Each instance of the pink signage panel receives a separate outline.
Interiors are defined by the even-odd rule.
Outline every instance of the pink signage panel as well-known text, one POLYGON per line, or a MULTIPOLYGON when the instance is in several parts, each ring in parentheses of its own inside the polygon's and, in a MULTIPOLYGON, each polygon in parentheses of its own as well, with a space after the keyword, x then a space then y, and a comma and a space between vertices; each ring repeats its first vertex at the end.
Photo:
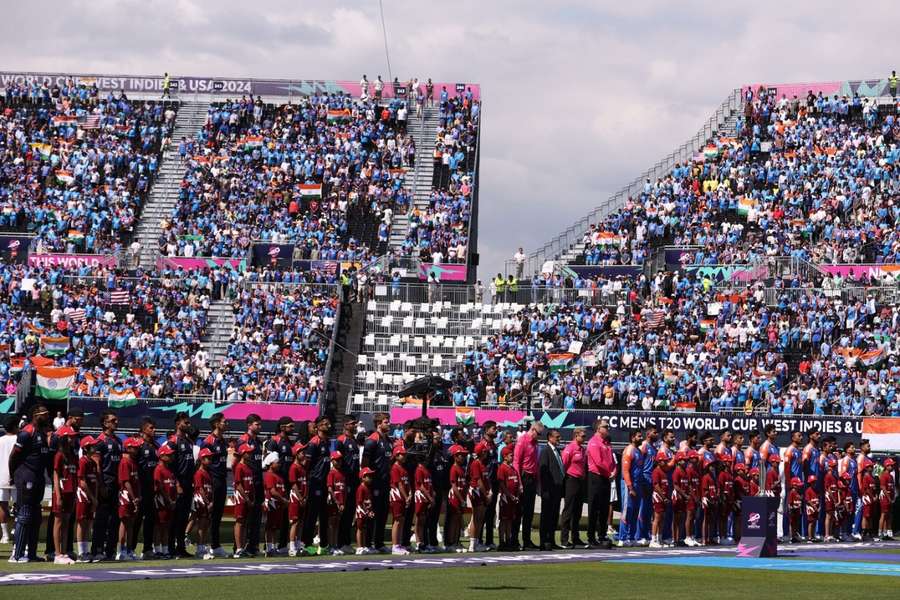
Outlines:
POLYGON ((111 255, 79 254, 32 254, 28 256, 28 266, 45 267, 61 266, 69 268, 86 266, 93 267, 110 267, 115 268, 118 264, 117 256, 111 255))
POLYGON ((307 404, 278 404, 256 403, 234 403, 223 406, 222 412, 226 418, 238 420, 244 419, 250 414, 258 414, 263 421, 276 421, 283 416, 290 417, 296 421, 316 419, 319 415, 319 406, 307 404))
MULTIPOLYGON (((487 421, 492 420, 504 427, 515 425, 521 422, 527 416, 527 412, 518 410, 503 410, 462 407, 432 407, 427 410, 428 417, 438 419, 442 425, 448 426, 482 424, 487 421)), ((392 423, 401 423, 421 417, 421 407, 415 407, 405 408, 401 407, 390 408, 390 419, 392 423)))

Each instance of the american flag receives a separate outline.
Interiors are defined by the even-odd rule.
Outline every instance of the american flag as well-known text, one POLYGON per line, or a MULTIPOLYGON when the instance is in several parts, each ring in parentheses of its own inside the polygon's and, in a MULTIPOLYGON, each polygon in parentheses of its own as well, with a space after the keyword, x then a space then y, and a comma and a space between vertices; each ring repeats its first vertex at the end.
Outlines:
POLYGON ((80 323, 84 322, 86 318, 86 314, 84 308, 78 308, 71 311, 68 316, 69 320, 75 323, 80 323))
POLYGON ((91 114, 79 118, 79 126, 83 129, 96 129, 100 128, 100 115, 91 114))
POLYGON ((128 304, 130 300, 130 292, 126 290, 117 289, 110 292, 110 304, 128 304))
POLYGON ((665 310, 661 309, 653 309, 642 313, 642 321, 645 327, 650 328, 656 328, 663 324, 666 314, 665 310))

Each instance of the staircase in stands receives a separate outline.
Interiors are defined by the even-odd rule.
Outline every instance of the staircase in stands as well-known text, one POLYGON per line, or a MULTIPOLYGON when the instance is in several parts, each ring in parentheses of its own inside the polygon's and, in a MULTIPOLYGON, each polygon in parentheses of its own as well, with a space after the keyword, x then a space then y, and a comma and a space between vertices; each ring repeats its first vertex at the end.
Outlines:
POLYGON ((191 140, 205 123, 208 107, 206 102, 182 102, 179 107, 170 144, 163 155, 157 178, 152 187, 147 205, 144 208, 136 233, 136 238, 141 244, 140 264, 143 269, 154 268, 158 253, 158 241, 161 221, 169 216, 176 204, 183 175, 183 168, 178 151, 178 144, 183 137, 191 140))

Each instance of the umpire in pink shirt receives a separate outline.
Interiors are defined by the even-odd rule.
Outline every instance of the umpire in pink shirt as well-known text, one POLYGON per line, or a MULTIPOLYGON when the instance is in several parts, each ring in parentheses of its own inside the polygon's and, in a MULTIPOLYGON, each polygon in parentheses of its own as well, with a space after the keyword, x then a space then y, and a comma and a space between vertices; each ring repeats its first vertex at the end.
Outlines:
POLYGON ((587 446, 587 473, 588 515, 587 541, 589 546, 609 546, 611 543, 606 534, 611 491, 611 481, 615 478, 616 466, 609 435, 609 424, 607 418, 600 418, 595 425, 595 432, 587 446))
POLYGON ((534 420, 530 428, 518 441, 515 446, 513 466, 519 475, 522 487, 522 498, 521 523, 523 549, 537 550, 538 548, 533 542, 531 536, 534 514, 535 500, 537 491, 538 467, 538 440, 544 429, 542 422, 534 420))
POLYGON ((585 449, 586 432, 584 428, 575 428, 573 440, 562 450, 562 462, 565 475, 564 484, 564 494, 565 504, 560 520, 561 543, 565 548, 586 547, 585 542, 579 538, 579 527, 582 510, 587 490, 587 457, 585 449))

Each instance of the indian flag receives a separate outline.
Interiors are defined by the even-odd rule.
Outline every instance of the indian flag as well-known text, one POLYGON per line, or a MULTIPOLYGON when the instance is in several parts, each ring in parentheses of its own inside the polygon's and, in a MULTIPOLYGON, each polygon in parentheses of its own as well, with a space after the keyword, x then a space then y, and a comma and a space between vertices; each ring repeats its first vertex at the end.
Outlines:
POLYGON ((859 355, 858 359, 864 366, 869 367, 875 366, 883 360, 885 356, 885 351, 881 348, 877 348, 863 353, 859 355))
POLYGON ((717 158, 719 154, 719 150, 717 146, 713 144, 709 144, 704 147, 703 151, 703 155, 706 160, 711 160, 717 158))
POLYGON ((749 211, 757 206, 757 202, 753 198, 741 197, 738 202, 737 211, 739 215, 746 216, 749 212, 749 211))
POLYGON ((351 119, 351 112, 347 109, 342 110, 329 110, 327 114, 327 120, 330 122, 339 122, 346 121, 351 119))
POLYGON ((700 327, 701 331, 707 331, 715 328, 716 324, 716 319, 704 319, 700 321, 700 327))
POLYGON ((900 418, 882 417, 866 417, 863 419, 862 436, 870 441, 872 450, 877 451, 893 451, 900 450, 900 418))
POLYGON ((611 232, 600 232, 597 236, 597 243, 601 245, 617 245, 621 243, 622 237, 618 235, 611 232))
POLYGON ((322 195, 322 184, 299 184, 299 192, 300 196, 307 199, 320 198, 322 195))
POLYGON ((76 368, 68 367, 44 366, 46 367, 36 367, 36 388, 35 392, 37 396, 47 399, 67 399, 76 373, 76 368))
POLYGON ((41 339, 41 344, 45 354, 54 356, 64 354, 69 349, 70 341, 69 337, 64 336, 60 337, 43 336, 41 339))
POLYGON ((75 178, 71 172, 59 169, 55 173, 56 179, 61 182, 66 184, 74 182, 75 178))
POLYGON ((117 387, 109 390, 108 403, 110 408, 121 408, 137 405, 137 399, 133 389, 125 387, 117 387))
POLYGON ((457 424, 463 426, 470 426, 474 425, 476 421, 475 416, 475 409, 471 408, 457 407, 455 410, 455 416, 457 424))
POLYGON ((52 151, 52 147, 50 144, 40 143, 32 143, 31 145, 34 150, 40 154, 43 159, 49 159, 51 155, 52 151))
POLYGON ((561 372, 567 370, 574 357, 574 355, 570 353, 563 353, 559 354, 548 354, 548 364, 551 372, 561 372))
POLYGON ((74 229, 69 229, 67 233, 67 238, 72 241, 80 241, 84 239, 84 233, 78 230, 74 229))
POLYGON ((264 138, 261 136, 246 136, 239 141, 240 145, 251 148, 256 147, 261 147, 264 143, 264 138))

